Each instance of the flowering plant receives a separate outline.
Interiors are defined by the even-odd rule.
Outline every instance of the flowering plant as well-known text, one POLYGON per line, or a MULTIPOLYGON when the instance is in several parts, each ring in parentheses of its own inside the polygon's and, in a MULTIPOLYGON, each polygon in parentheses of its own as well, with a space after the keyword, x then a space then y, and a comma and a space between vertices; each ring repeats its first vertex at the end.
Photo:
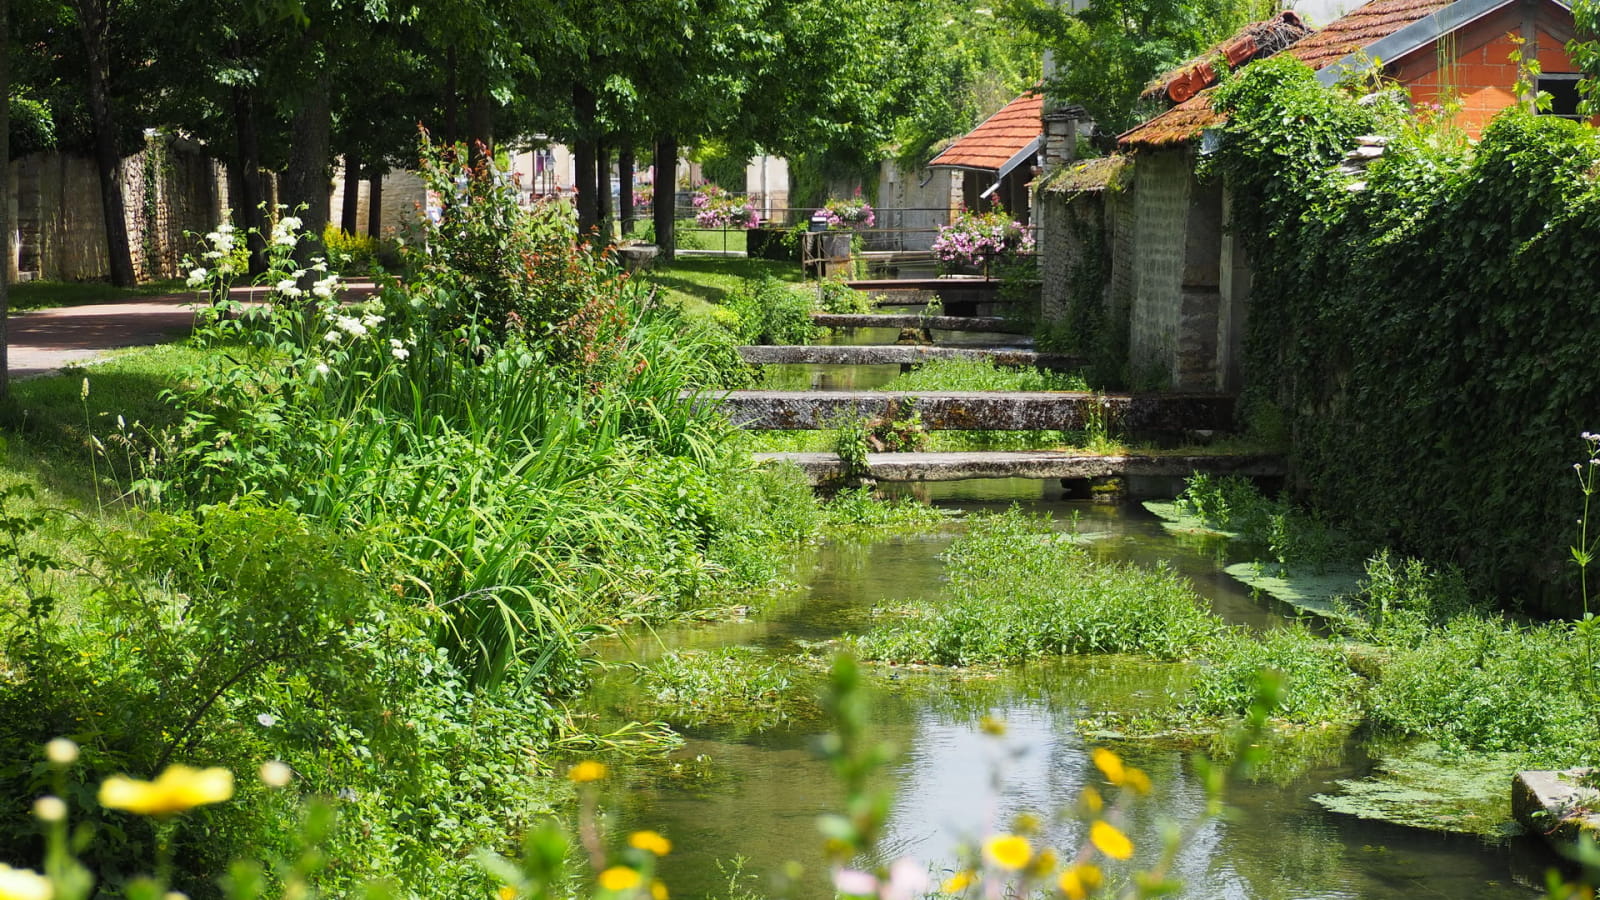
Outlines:
POLYGON ((760 216, 753 204, 739 198, 715 184, 707 183, 700 186, 693 195, 692 202, 696 210, 696 224, 703 228, 737 228, 752 229, 760 226, 760 216))
POLYGON ((875 223, 875 214, 873 208, 862 199, 859 190, 851 200, 829 199, 820 212, 831 229, 849 229, 859 227, 872 227, 875 223))
POLYGON ((999 258, 1016 253, 1031 251, 1034 242, 1027 230, 1020 222, 1010 219, 1002 209, 998 208, 988 213, 979 213, 963 210, 951 225, 940 227, 940 231, 931 248, 938 259, 945 263, 984 267, 999 258))

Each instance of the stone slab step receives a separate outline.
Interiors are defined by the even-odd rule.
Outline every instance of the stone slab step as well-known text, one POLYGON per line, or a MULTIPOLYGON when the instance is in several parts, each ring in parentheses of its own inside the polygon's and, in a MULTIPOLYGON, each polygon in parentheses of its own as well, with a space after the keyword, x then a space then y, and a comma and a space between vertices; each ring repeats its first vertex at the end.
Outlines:
POLYGON ((1592 770, 1584 768, 1565 770, 1532 770, 1515 773, 1511 787, 1512 817, 1530 833, 1541 836, 1559 851, 1568 852, 1574 847, 1583 834, 1592 839, 1600 838, 1600 813, 1594 812, 1600 805, 1600 790, 1581 784, 1592 774, 1592 770))
POLYGON ((753 430, 816 430, 832 427, 831 423, 843 416, 871 418, 912 409, 920 415, 925 430, 1077 430, 1097 417, 1115 433, 1133 433, 1231 429, 1234 415, 1234 397, 1223 394, 1174 393, 1102 394, 1083 392, 939 392, 849 391, 734 391, 714 399, 737 426, 753 430))
MULTIPOLYGON (((880 481, 916 482, 1018 477, 1032 479, 1070 479, 1118 476, 1183 477, 1199 472, 1213 475, 1280 476, 1286 471, 1282 457, 1266 455, 1148 455, 1100 456, 1062 451, 1011 451, 1003 452, 946 452, 868 453, 865 477, 880 481)), ((762 453, 753 455, 759 462, 790 462, 801 469, 813 485, 826 484, 844 477, 846 469, 834 453, 762 453)))
POLYGON ((993 316, 920 316, 912 314, 846 314, 812 313, 812 320, 818 326, 830 328, 868 328, 872 327, 899 329, 912 328, 948 331, 1017 334, 1028 334, 1031 330, 1029 326, 1003 317, 993 316))
POLYGON ((857 290, 872 292, 911 291, 935 291, 954 288, 996 291, 1001 283, 992 279, 986 279, 980 276, 946 276, 942 277, 902 279, 858 279, 849 281, 848 285, 857 290))
POLYGON ((990 361, 1001 366, 1032 366, 1051 369, 1072 369, 1082 365, 1081 359, 1060 354, 1046 353, 1019 347, 945 347, 908 344, 896 345, 748 345, 737 348, 741 359, 748 364, 896 365, 911 365, 937 360, 957 360, 990 361))

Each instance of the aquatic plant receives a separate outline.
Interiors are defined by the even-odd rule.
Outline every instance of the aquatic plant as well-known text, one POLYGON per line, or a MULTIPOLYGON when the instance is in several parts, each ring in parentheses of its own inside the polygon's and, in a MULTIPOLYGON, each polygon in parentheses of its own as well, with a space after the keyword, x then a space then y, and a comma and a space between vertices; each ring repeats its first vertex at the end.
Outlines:
POLYGON ((949 665, 1021 661, 1038 655, 1072 653, 1133 653, 1161 659, 1187 658, 1222 631, 1222 625, 1180 577, 1169 571, 1100 561, 1074 543, 1056 538, 1041 521, 1014 510, 1002 514, 973 518, 970 529, 945 555, 950 586, 948 599, 920 604, 849 642, 864 659, 949 665))

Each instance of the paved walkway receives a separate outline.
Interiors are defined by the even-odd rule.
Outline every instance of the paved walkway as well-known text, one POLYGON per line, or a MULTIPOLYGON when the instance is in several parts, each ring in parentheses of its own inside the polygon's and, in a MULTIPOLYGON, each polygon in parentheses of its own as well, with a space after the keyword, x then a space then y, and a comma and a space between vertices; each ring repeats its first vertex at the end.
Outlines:
MULTIPOLYGON (((8 321, 10 377, 25 378, 53 372, 65 366, 80 364, 103 357, 109 350, 167 342, 186 336, 193 328, 196 312, 192 292, 99 304, 36 310, 12 314, 8 321)), ((350 300, 369 296, 375 289, 371 282, 348 282, 343 299, 350 300)), ((248 299, 253 289, 240 287, 232 292, 240 299, 248 299)), ((255 288, 254 293, 261 297, 262 291, 255 288)))

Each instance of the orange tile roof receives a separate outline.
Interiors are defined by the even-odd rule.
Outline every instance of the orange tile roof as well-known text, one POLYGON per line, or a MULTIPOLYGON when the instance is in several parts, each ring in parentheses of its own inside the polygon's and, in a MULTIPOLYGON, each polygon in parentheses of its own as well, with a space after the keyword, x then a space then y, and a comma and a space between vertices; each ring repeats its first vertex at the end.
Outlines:
POLYGON ((1043 96, 1030 92, 1014 100, 937 155, 928 165, 991 170, 998 171, 1042 133, 1043 96))
POLYGON ((1320 69, 1364 48, 1449 5, 1453 0, 1372 0, 1298 42, 1286 52, 1302 60, 1314 69, 1320 69))
MULTIPOLYGON (((1454 0, 1372 0, 1280 52, 1300 59, 1314 69, 1320 69, 1364 48, 1449 5, 1454 0)), ((1120 135, 1117 144, 1124 147, 1157 147, 1178 145, 1195 139, 1203 130, 1221 125, 1225 118, 1210 108, 1208 89, 1120 135)))

